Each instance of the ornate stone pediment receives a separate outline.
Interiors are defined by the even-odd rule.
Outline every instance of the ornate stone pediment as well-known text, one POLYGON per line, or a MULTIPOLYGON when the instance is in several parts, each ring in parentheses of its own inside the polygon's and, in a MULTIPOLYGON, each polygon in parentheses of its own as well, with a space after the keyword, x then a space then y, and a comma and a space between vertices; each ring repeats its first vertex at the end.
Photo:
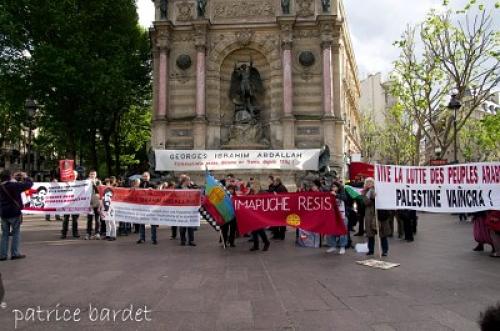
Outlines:
POLYGON ((297 0, 296 3, 297 10, 296 8, 297 14, 298 16, 305 17, 314 15, 314 0, 297 0))
POLYGON ((212 7, 214 18, 228 18, 226 19, 249 17, 275 17, 276 11, 274 1, 270 0, 215 0, 212 7))
POLYGON ((193 8, 194 4, 185 0, 185 1, 178 3, 177 4, 177 13, 176 20, 179 21, 188 21, 193 20, 193 8))
POLYGON ((236 38, 238 42, 241 46, 245 46, 249 45, 253 38, 254 34, 254 32, 247 29, 242 31, 236 32, 236 38))

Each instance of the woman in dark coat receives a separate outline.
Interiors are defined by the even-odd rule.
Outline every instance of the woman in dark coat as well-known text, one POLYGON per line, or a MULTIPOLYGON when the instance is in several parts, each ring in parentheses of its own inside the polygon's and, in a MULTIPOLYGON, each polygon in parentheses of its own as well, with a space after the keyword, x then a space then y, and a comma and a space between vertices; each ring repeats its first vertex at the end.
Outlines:
MULTIPOLYGON (((376 211, 375 204, 375 194, 374 179, 370 177, 365 180, 363 191, 363 200, 365 207, 365 214, 364 218, 365 228, 365 232, 368 238, 368 247, 369 251, 367 255, 374 255, 375 237, 377 234, 376 218, 375 211, 376 211)), ((387 238, 391 232, 389 221, 391 218, 391 212, 387 211, 380 211, 377 216, 379 216, 379 227, 382 250, 382 255, 387 257, 388 251, 388 240, 387 238)))

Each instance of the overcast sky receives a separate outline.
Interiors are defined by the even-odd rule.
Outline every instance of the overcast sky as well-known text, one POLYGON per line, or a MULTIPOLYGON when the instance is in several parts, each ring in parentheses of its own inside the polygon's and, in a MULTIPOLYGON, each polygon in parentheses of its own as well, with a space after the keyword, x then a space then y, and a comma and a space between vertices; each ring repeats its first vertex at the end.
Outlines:
MULTIPOLYGON (((440 8, 443 0, 344 0, 352 41, 361 79, 365 78, 367 74, 381 72, 386 76, 391 69, 392 63, 399 55, 399 51, 391 45, 395 40, 399 39, 407 24, 414 24, 423 20, 427 12, 432 8, 440 8)), ((137 0, 139 17, 141 25, 148 27, 154 18, 154 8, 152 0, 137 0)), ((461 8, 466 0, 450 0, 454 8, 461 8)), ((477 1, 492 6, 496 0, 477 1)))

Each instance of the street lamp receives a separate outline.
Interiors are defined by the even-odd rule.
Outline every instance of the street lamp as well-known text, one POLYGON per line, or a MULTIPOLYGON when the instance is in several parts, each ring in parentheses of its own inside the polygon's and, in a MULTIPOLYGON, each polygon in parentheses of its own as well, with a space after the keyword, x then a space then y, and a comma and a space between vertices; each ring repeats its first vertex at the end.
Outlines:
POLYGON ((34 119, 37 111, 37 105, 35 101, 31 99, 27 98, 25 102, 25 109, 28 121, 28 130, 29 128, 28 137, 28 146, 27 167, 27 171, 28 175, 30 175, 31 169, 31 142, 32 138, 33 122, 34 119))
POLYGON ((457 99, 459 92, 456 88, 451 91, 451 99, 447 107, 455 112, 454 113, 453 121, 454 127, 454 164, 458 164, 457 153, 457 112, 461 107, 462 106, 460 101, 457 99))

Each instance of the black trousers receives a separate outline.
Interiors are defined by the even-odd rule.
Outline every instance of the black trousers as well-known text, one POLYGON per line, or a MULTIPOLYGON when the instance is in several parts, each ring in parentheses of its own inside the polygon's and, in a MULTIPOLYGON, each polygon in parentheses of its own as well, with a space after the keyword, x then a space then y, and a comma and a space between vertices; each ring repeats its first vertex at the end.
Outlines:
POLYGON ((175 239, 177 236, 177 226, 171 226, 171 238, 175 239))
MULTIPOLYGON (((73 236, 77 236, 78 234, 78 221, 79 215, 77 214, 73 214, 72 216, 71 214, 72 222, 72 232, 73 236)), ((65 236, 67 235, 69 225, 69 221, 70 215, 64 215, 63 222, 62 235, 65 236)))
POLYGON ((93 214, 91 214, 87 215, 87 233, 89 236, 92 235, 92 224, 94 220, 95 222, 95 234, 101 233, 100 232, 99 213, 98 208, 93 208, 93 214))
POLYGON ((191 227, 180 227, 180 238, 182 243, 185 243, 186 241, 186 231, 187 229, 188 237, 188 242, 190 242, 190 243, 194 241, 194 229, 191 227))
POLYGON ((233 221, 226 223, 221 227, 222 235, 223 238, 225 243, 229 243, 230 245, 234 245, 235 238, 236 234, 236 221, 233 220, 233 221))
POLYGON ((258 237, 260 236, 264 244, 268 244, 269 242, 269 241, 266 234, 264 229, 260 229, 252 232, 253 243, 253 247, 257 249, 259 248, 259 241, 258 237))
POLYGON ((365 230, 364 227, 364 218, 365 214, 364 211, 362 212, 358 212, 357 217, 358 215, 358 225, 359 223, 358 232, 360 234, 364 234, 365 230))
MULTIPOLYGON (((381 239, 382 253, 388 253, 389 246, 388 245, 388 241, 387 237, 382 237, 381 239)), ((369 253, 373 254, 374 252, 375 241, 375 237, 368 237, 368 245, 369 253)))
POLYGON ((416 222, 412 219, 406 218, 404 219, 403 220, 404 234, 405 240, 409 241, 413 241, 414 239, 414 227, 413 223, 416 222))

